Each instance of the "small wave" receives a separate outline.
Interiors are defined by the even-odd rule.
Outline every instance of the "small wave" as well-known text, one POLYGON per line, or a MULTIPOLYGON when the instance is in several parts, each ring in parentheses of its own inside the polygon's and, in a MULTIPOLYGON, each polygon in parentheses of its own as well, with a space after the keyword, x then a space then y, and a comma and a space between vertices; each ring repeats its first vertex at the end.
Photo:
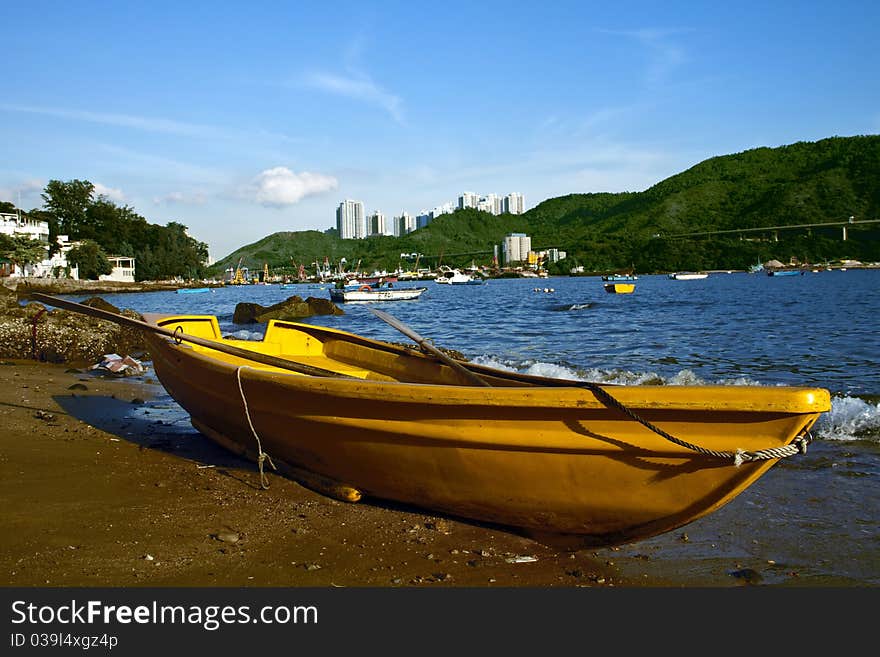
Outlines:
MULTIPOLYGON (((634 372, 626 370, 604 370, 596 368, 585 370, 579 370, 560 364, 538 361, 515 363, 511 361, 503 362, 488 356, 477 357, 474 362, 501 370, 554 378, 618 385, 690 385, 694 386, 711 385, 757 386, 766 385, 745 377, 707 382, 688 369, 682 370, 670 377, 665 377, 653 372, 634 372)), ((827 440, 847 441, 862 440, 880 442, 880 402, 875 404, 856 397, 842 396, 833 396, 831 410, 821 415, 814 428, 815 436, 827 440)))
POLYGON ((554 305, 552 308, 553 311, 561 312, 576 311, 592 308, 595 304, 594 302, 583 302, 585 303, 566 304, 554 305))
POLYGON ((815 432, 821 438, 827 440, 843 441, 866 440, 880 443, 880 403, 872 404, 857 397, 841 396, 833 396, 831 410, 820 417, 816 424, 815 432))

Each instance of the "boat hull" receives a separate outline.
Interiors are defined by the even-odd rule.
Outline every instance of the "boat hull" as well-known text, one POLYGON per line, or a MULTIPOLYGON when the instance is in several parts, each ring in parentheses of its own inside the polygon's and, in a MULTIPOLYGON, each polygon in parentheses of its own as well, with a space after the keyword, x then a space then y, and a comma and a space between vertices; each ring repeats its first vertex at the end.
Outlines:
POLYGON ((634 293, 635 285, 631 283, 605 283, 604 286, 605 290, 609 293, 622 294, 629 294, 634 293))
POLYGON ((412 300, 417 299, 428 289, 423 287, 415 288, 374 288, 365 285, 358 289, 330 289, 330 297, 332 301, 346 302, 359 301, 379 301, 412 300))
POLYGON ((682 281, 687 280, 700 280, 705 279, 709 276, 705 273, 671 273, 667 275, 669 279, 682 281))
MULTIPOLYGON (((680 527, 724 505, 764 474, 777 459, 735 464, 674 444, 600 400, 589 390, 573 385, 545 386, 522 380, 493 379, 492 370, 483 367, 491 387, 457 385, 454 371, 415 351, 358 338, 352 344, 343 332, 306 326, 304 338, 293 323, 271 322, 263 344, 251 342, 249 346, 293 360, 332 368, 353 378, 322 378, 292 373, 156 335, 149 336, 155 372, 171 396, 190 414, 192 424, 206 436, 250 459, 258 458, 258 442, 274 463, 293 473, 307 472, 363 496, 396 501, 471 520, 502 526, 545 542, 573 547, 611 545, 641 539, 680 527)), ((830 405, 827 391, 810 388, 624 386, 608 388, 621 403, 672 435, 713 450, 748 451, 785 446, 804 433, 830 405)), ((163 320, 162 326, 205 336, 216 330, 216 319, 195 325, 189 320, 163 320)))

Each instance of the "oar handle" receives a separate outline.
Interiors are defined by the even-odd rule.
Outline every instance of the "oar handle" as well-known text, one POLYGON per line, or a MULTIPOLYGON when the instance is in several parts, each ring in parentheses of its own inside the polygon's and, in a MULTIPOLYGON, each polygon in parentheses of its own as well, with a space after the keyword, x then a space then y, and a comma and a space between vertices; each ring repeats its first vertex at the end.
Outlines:
POLYGON ((485 387, 490 387, 490 384, 481 377, 469 370, 459 362, 450 357, 435 347, 411 328, 396 318, 378 309, 368 308, 372 313, 411 339, 423 349, 429 352, 448 365, 465 378, 472 384, 485 387))

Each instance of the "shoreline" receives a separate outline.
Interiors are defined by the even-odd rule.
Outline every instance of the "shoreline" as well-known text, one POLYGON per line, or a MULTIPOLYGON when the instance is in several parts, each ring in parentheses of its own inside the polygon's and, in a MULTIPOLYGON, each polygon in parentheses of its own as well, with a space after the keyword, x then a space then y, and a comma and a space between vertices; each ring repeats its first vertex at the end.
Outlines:
POLYGON ((257 466, 225 451, 167 414, 169 400, 149 369, 144 376, 117 378, 79 367, 24 361, 4 361, 0 366, 0 415, 3 421, 0 490, 7 507, 0 524, 6 543, 0 559, 2 586, 47 587, 151 586, 324 587, 588 587, 663 586, 662 580, 623 576, 600 551, 561 552, 507 532, 377 501, 349 504, 330 499, 268 469, 269 489, 260 488, 257 466))
MULTIPOLYGON (((865 587, 865 580, 829 574, 825 565, 816 570, 812 560, 780 561, 779 548, 798 541, 799 523, 756 524, 751 509, 790 494, 780 473, 766 485, 784 487, 768 497, 755 486, 724 508, 675 532, 621 546, 566 552, 499 529, 377 500, 346 503, 331 499, 267 468, 269 489, 261 489, 257 465, 226 451, 193 429, 186 414, 166 393, 146 360, 146 374, 120 378, 87 367, 22 360, 0 360, 0 495, 6 510, 0 518, 5 550, 0 551, 0 587, 159 587, 610 588, 865 587)), ((812 449, 810 459, 828 459, 820 443, 812 449)))

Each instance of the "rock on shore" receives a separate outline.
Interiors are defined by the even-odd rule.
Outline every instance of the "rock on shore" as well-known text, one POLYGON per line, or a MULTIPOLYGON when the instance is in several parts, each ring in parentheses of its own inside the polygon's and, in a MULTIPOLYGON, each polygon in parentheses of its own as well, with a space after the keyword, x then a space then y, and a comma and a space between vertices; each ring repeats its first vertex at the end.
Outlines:
MULTIPOLYGON (((112 292, 142 292, 169 289, 169 283, 119 283, 104 281, 73 281, 65 279, 5 279, 0 287, 0 358, 17 359, 31 359, 44 362, 81 364, 101 361, 106 354, 130 355, 139 358, 148 357, 148 347, 142 331, 67 310, 46 308, 42 303, 33 302, 22 305, 19 300, 26 300, 32 293, 57 294, 112 292)), ((298 296, 293 296, 268 308, 252 303, 237 304, 233 321, 242 324, 267 322, 271 319, 295 320, 315 315, 340 315, 345 313, 329 300, 310 297, 304 300, 298 296)), ((82 304, 95 307, 142 321, 144 316, 130 309, 119 309, 98 296, 93 296, 82 304)))
POLYGON ((305 300, 296 295, 271 306, 265 307, 255 303, 243 302, 237 304, 233 316, 233 322, 237 324, 260 323, 265 323, 272 319, 291 321, 315 315, 341 315, 345 312, 329 300, 320 298, 309 297, 305 300))
MULTIPOLYGON (((43 304, 34 302, 22 306, 19 302, 18 295, 4 286, 0 286, 0 358, 33 360, 56 363, 93 363, 101 360, 105 354, 114 353, 137 356, 146 352, 147 347, 142 332, 135 329, 122 327, 115 323, 60 309, 47 309, 43 304)), ((94 297, 83 304, 97 307, 143 321, 143 317, 132 310, 121 310, 99 298, 94 297)))

